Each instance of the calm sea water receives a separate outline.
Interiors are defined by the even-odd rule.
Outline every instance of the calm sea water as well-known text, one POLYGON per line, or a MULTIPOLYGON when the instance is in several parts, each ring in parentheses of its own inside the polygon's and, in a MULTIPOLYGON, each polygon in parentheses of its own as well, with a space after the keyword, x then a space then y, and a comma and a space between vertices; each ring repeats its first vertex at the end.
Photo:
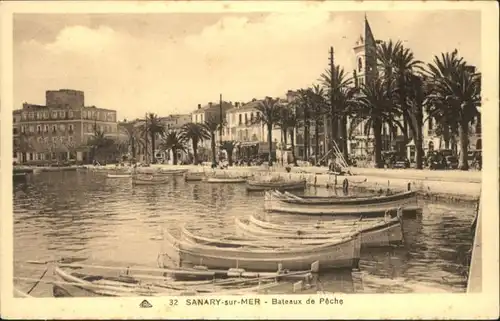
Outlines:
MULTIPOLYGON (((45 261, 63 257, 77 257, 86 258, 88 262, 99 262, 119 266, 136 265, 157 266, 157 258, 162 249, 161 228, 184 222, 202 227, 211 233, 229 234, 234 231, 234 218, 263 213, 263 193, 246 193, 244 185, 208 184, 201 182, 184 182, 182 177, 177 177, 167 184, 154 186, 133 186, 129 179, 107 179, 105 173, 89 172, 55 172, 29 175, 27 183, 14 183, 14 275, 20 277, 39 278, 45 267, 23 263, 29 260, 45 261)), ((469 227, 474 215, 474 206, 422 202, 423 211, 422 216, 416 219, 406 219, 404 225, 405 247, 365 250, 362 254, 359 272, 343 274, 329 274, 320 276, 319 288, 335 292, 377 293, 438 292, 464 292, 466 287, 465 273, 468 268, 469 252, 472 242, 469 227)), ((51 296, 51 287, 46 284, 40 284, 30 293, 35 296, 51 296)), ((326 195, 334 192, 330 190, 311 188, 304 193, 314 195, 326 195)), ((28 291, 34 283, 15 281, 16 286, 24 291, 28 291)))

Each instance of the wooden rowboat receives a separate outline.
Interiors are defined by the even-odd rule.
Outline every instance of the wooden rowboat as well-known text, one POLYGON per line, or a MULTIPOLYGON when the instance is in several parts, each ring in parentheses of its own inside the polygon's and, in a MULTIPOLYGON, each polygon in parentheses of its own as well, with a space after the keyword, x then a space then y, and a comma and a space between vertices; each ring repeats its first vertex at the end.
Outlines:
POLYGON ((189 243, 178 239, 168 232, 164 230, 164 239, 167 248, 165 254, 180 266, 187 265, 204 265, 210 268, 241 268, 252 271, 276 271, 279 267, 292 271, 304 271, 314 262, 319 262, 319 269, 323 270, 334 269, 348 269, 358 267, 360 255, 360 241, 359 234, 352 234, 330 243, 294 249, 227 248, 223 248, 206 245, 189 243))
POLYGON ((275 190, 284 191, 301 190, 305 190, 306 186, 306 180, 297 180, 285 182, 278 182, 254 180, 252 181, 248 181, 246 187, 247 191, 260 191, 275 190))
POLYGON ((401 202, 404 204, 410 201, 416 202, 417 193, 414 191, 410 191, 386 196, 356 197, 325 197, 307 198, 289 193, 288 192, 282 193, 275 191, 276 195, 281 197, 283 202, 294 204, 310 206, 324 205, 328 206, 331 205, 339 206, 344 205, 379 205, 388 203, 397 204, 397 202, 401 202))
POLYGON ((186 172, 185 175, 185 181, 201 181, 204 179, 205 175, 205 173, 203 172, 186 172))
POLYGON ((206 293, 229 294, 258 293, 282 284, 272 278, 265 278, 243 279, 239 278, 225 279, 217 279, 205 281, 188 281, 186 282, 170 280, 165 277, 157 277, 155 282, 151 282, 151 277, 145 281, 142 276, 129 276, 125 275, 113 276, 108 276, 97 273, 90 274, 70 271, 59 267, 55 267, 54 272, 59 280, 53 282, 53 293, 55 297, 66 297, 109 296, 119 297, 136 296, 154 296, 177 295, 194 295, 206 293))
POLYGON ((168 170, 160 170, 154 173, 157 175, 169 175, 174 176, 183 175, 189 170, 185 169, 172 169, 168 170))
POLYGON ((130 178, 131 176, 131 174, 109 174, 108 172, 107 177, 110 178, 130 178))
POLYGON ((164 184, 170 181, 167 177, 158 177, 151 175, 142 175, 140 176, 133 176, 132 179, 132 183, 135 185, 151 185, 164 184))
POLYGON ((346 215, 350 216, 377 217, 381 217, 385 216, 387 212, 392 216, 396 216, 398 208, 402 207, 404 212, 415 213, 419 210, 415 200, 411 199, 404 201, 399 201, 389 202, 378 205, 369 204, 363 205, 352 204, 342 205, 343 204, 336 205, 296 204, 288 202, 289 198, 284 197, 283 194, 279 194, 275 192, 266 192, 265 196, 264 209, 270 212, 307 215, 332 215, 339 216, 346 215))
MULTIPOLYGON (((361 235, 361 245, 365 247, 381 247, 402 244, 404 239, 402 224, 401 213, 393 218, 387 217, 383 219, 371 220, 359 220, 343 222, 334 221, 330 222, 322 222, 318 224, 307 226, 302 226, 299 228, 285 224, 278 224, 265 221, 254 216, 250 216, 249 221, 249 225, 254 227, 253 229, 247 228, 245 233, 252 235, 252 231, 258 231, 254 235, 259 236, 259 231, 263 234, 267 233, 272 236, 272 233, 278 233, 282 235, 290 234, 289 238, 305 238, 312 239, 317 238, 319 242, 323 238, 333 238, 337 235, 348 233, 355 227, 361 235)), ((241 224, 237 224, 240 229, 246 227, 241 224)), ((307 242, 310 244, 315 242, 307 242)))
POLYGON ((244 183, 248 180, 246 178, 236 177, 208 177, 206 181, 208 183, 244 183))

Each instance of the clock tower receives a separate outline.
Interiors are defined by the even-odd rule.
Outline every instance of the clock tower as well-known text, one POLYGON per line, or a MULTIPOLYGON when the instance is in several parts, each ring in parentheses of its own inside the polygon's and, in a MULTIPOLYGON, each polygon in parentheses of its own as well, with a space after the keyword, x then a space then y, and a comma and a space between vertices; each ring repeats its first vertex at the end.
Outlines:
POLYGON ((377 68, 376 43, 368 21, 365 14, 364 25, 364 32, 360 35, 353 48, 355 56, 355 67, 358 85, 363 85, 374 80, 377 76, 378 73, 377 68))

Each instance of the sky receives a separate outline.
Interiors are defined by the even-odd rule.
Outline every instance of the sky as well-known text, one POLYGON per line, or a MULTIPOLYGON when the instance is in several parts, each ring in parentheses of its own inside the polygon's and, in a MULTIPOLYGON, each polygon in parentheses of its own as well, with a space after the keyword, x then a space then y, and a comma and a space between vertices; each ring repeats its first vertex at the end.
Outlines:
POLYGON ((416 59, 431 63, 434 56, 457 48, 461 56, 481 71, 481 17, 479 11, 417 11, 333 12, 318 9, 301 12, 232 13, 86 14, 14 14, 14 108, 21 108, 23 102, 45 105, 45 90, 74 89, 85 91, 85 105, 118 110, 118 120, 143 117, 146 112, 154 112, 161 116, 177 113, 190 113, 200 104, 218 101, 220 92, 226 101, 247 101, 256 98, 285 96, 286 91, 311 86, 328 66, 328 54, 330 46, 334 46, 335 62, 351 74, 355 61, 352 48, 362 32, 365 13, 377 40, 400 40, 414 52, 416 59))

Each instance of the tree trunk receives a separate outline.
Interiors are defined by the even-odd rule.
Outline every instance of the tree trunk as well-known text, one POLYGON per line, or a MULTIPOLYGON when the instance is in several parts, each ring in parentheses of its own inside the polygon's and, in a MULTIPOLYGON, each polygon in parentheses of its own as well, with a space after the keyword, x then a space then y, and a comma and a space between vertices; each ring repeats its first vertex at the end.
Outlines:
POLYGON ((271 166, 272 166, 272 125, 268 124, 267 126, 268 136, 269 150, 268 165, 271 166))
POLYGON ((442 134, 444 142, 445 148, 445 149, 449 149, 450 147, 450 129, 448 125, 444 125, 443 128, 443 134, 442 134))
POLYGON ((228 164, 229 166, 233 166, 233 160, 232 158, 233 154, 233 150, 228 150, 230 149, 226 150, 228 159, 228 164))
POLYGON ((152 158, 152 163, 154 164, 156 163, 155 150, 155 133, 151 132, 151 142, 152 158))
POLYGON ((348 144, 347 125, 347 116, 342 116, 341 120, 341 124, 342 128, 341 127, 342 137, 342 145, 343 156, 347 163, 349 158, 348 149, 348 144))
POLYGON ((173 165, 177 165, 178 160, 177 157, 177 152, 176 148, 172 148, 172 155, 173 165))
POLYGON ((465 171, 469 169, 467 157, 468 153, 469 136, 469 126, 468 128, 469 123, 465 121, 461 120, 459 126, 459 131, 460 149, 461 149, 459 161, 459 167, 460 169, 465 171))
POLYGON ((211 135, 211 143, 212 159, 212 163, 215 164, 216 164, 217 160, 216 159, 216 137, 215 132, 212 132, 211 135))
POLYGON ((294 166, 298 166, 297 161, 295 154, 295 145, 294 136, 295 130, 296 129, 292 128, 291 137, 290 135, 291 143, 292 154, 293 162, 294 166))
POLYGON ((193 156, 193 163, 194 165, 198 165, 198 161, 197 148, 197 144, 198 142, 194 139, 192 139, 193 156))
POLYGON ((135 160, 136 154, 135 139, 136 138, 132 138, 131 141, 131 146, 132 158, 134 158, 135 160))
POLYGON ((315 165, 318 165, 319 159, 319 130, 318 121, 316 121, 315 128, 315 165))
POLYGON ((377 168, 381 168, 383 167, 381 155, 382 141, 381 133, 382 127, 381 121, 379 120, 374 120, 373 122, 374 138, 374 155, 375 167, 377 168))

